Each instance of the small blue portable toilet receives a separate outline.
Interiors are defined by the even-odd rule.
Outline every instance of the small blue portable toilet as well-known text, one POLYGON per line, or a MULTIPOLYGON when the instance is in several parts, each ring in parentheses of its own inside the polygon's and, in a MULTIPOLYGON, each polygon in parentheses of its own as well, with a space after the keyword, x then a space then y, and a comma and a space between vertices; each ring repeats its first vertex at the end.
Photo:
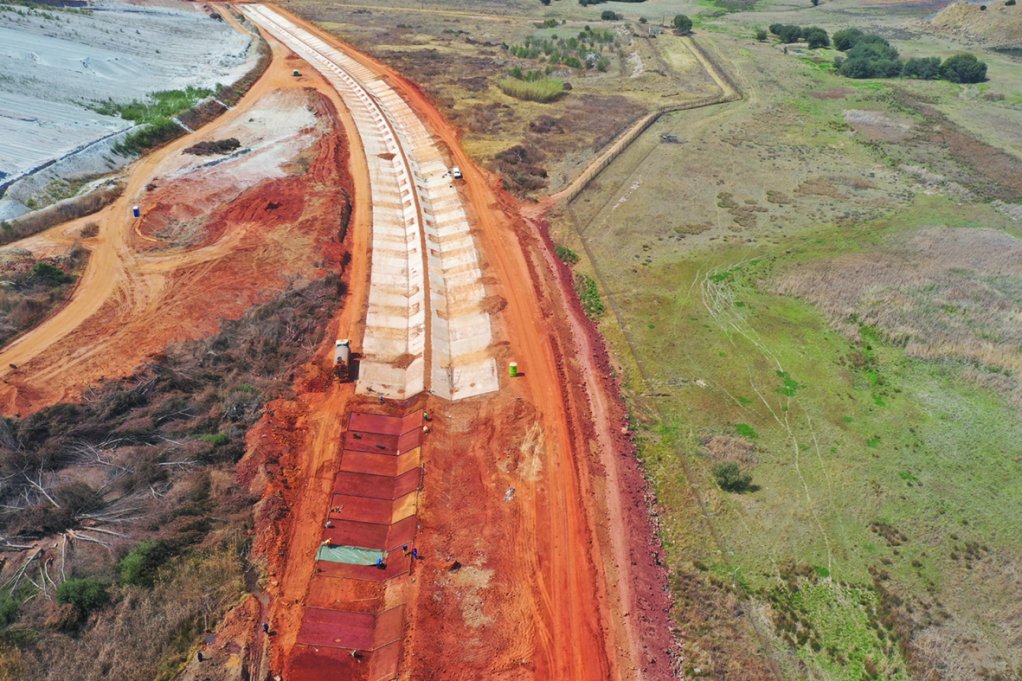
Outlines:
POLYGON ((137 218, 140 217, 140 210, 139 206, 133 206, 132 211, 133 217, 137 218))

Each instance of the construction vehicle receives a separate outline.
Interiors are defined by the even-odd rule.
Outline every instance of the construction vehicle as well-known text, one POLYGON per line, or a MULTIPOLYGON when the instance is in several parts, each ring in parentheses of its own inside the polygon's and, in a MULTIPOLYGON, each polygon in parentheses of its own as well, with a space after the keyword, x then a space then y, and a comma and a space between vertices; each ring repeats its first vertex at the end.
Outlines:
POLYGON ((335 376, 343 382, 349 381, 351 377, 351 358, 350 340, 346 339, 338 339, 335 344, 335 365, 334 372, 335 376))

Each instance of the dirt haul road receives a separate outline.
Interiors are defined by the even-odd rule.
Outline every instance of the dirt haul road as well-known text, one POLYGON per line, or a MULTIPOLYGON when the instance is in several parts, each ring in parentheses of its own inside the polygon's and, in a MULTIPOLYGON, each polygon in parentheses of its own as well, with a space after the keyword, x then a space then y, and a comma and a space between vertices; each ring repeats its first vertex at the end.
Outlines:
POLYGON ((240 316, 244 310, 287 286, 287 277, 321 276, 327 272, 314 264, 337 247, 336 237, 344 194, 336 190, 342 169, 337 162, 340 139, 331 90, 306 92, 312 82, 293 79, 281 47, 273 65, 237 105, 210 124, 141 159, 131 169, 124 195, 104 211, 25 240, 24 246, 43 254, 49 241, 64 242, 90 221, 100 224, 99 236, 81 241, 90 251, 89 264, 67 304, 0 352, 0 407, 5 413, 25 415, 58 401, 74 399, 99 380, 127 375, 147 357, 169 344, 213 333, 222 319, 240 316), (181 151, 201 140, 217 139, 216 135, 241 138, 243 147, 238 155, 203 157, 184 155, 181 151), (142 219, 132 218, 131 206, 142 206, 142 219))
MULTIPOLYGON (((274 7, 276 14, 358 61, 396 90, 465 173, 459 190, 470 214, 487 287, 486 309, 494 318, 494 341, 488 350, 502 368, 512 358, 521 365, 526 376, 511 381, 502 371, 498 392, 458 402, 429 398, 435 424, 423 452, 426 476, 419 508, 421 529, 416 542, 426 559, 414 566, 414 574, 396 578, 381 593, 338 583, 327 598, 313 583, 315 561, 342 424, 340 409, 351 400, 350 389, 302 389, 291 421, 303 424, 301 451, 288 460, 296 467, 282 493, 294 505, 273 578, 276 663, 285 671, 296 657, 310 654, 297 640, 303 607, 322 607, 322 600, 354 610, 359 600, 406 605, 408 626, 403 642, 401 677, 414 679, 511 678, 576 679, 672 678, 663 570, 657 566, 641 478, 620 430, 625 421, 598 341, 582 320, 577 301, 569 302, 570 285, 548 256, 546 245, 521 222, 515 202, 496 188, 496 180, 477 169, 460 149, 457 130, 448 124, 419 89, 391 69, 360 54, 307 22, 274 7)), ((356 179, 355 206, 365 202, 366 160, 352 146, 352 174, 356 179)), ((341 324, 339 334, 360 338, 355 328, 341 324)), ((364 290, 365 282, 353 282, 353 290, 364 290)))

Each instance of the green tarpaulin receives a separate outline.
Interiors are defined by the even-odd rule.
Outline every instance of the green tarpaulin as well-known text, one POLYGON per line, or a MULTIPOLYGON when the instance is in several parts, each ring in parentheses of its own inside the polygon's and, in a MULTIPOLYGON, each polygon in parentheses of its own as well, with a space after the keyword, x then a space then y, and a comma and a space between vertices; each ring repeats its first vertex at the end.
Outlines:
POLYGON ((376 565, 379 559, 387 559, 384 551, 348 546, 331 546, 321 545, 317 554, 317 560, 321 560, 356 565, 376 565))

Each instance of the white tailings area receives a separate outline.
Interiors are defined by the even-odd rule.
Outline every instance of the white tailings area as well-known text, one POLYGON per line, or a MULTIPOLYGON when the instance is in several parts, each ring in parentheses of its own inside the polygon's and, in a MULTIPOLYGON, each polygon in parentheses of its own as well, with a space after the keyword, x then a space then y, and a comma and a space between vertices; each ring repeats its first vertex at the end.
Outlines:
POLYGON ((0 168, 0 179, 12 179, 90 142, 133 125, 128 121, 94 112, 87 105, 110 98, 120 103, 142 98, 151 91, 235 82, 249 67, 248 47, 252 39, 235 31, 226 22, 213 20, 195 3, 169 3, 156 7, 98 0, 81 13, 10 5, 0 6, 0 168))
POLYGON ((429 386, 434 394, 453 400, 491 392, 499 387, 495 361, 488 353, 492 335, 490 316, 482 310, 485 294, 477 251, 461 199, 450 178, 441 150, 411 108, 387 82, 342 52, 267 7, 245 4, 242 11, 319 70, 340 94, 353 117, 363 145, 370 174, 373 209, 372 265, 369 300, 359 380, 359 392, 372 392, 396 399, 411 397, 425 388, 425 344, 427 327, 431 343, 429 386), (430 298, 429 320, 426 316, 424 293, 428 282, 430 298))

